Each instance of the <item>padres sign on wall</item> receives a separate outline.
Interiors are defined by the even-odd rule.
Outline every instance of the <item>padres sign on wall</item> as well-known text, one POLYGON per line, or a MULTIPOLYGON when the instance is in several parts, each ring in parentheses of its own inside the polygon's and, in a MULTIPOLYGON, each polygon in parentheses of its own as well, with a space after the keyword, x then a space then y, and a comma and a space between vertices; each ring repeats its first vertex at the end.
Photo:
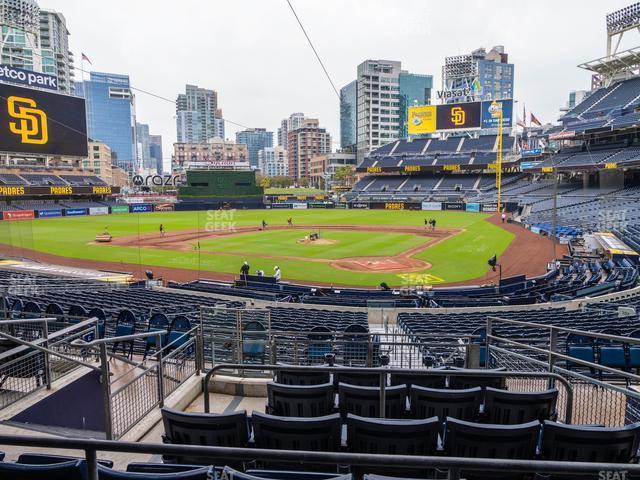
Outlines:
POLYGON ((24 88, 6 84, 0 84, 0 151, 50 155, 87 156, 87 139, 85 105, 84 99, 80 98, 24 88))

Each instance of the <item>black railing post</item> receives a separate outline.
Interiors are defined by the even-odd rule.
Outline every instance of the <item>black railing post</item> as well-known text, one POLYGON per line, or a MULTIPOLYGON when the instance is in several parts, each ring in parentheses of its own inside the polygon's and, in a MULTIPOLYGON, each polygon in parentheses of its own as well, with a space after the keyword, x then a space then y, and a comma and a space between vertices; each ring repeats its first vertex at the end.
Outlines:
POLYGON ((161 408, 164 407, 164 389, 163 355, 162 350, 163 350, 162 341, 162 335, 157 335, 157 341, 159 346, 158 351, 156 355, 157 363, 158 385, 158 389, 159 405, 161 408))
POLYGON ((112 411, 111 396, 110 380, 109 365, 107 351, 107 344, 102 342, 99 346, 101 367, 101 377, 103 396, 105 427, 105 437, 108 441, 113 439, 112 411))
POLYGON ((88 480, 98 480, 97 454, 96 450, 88 447, 85 451, 86 466, 88 475, 88 480))

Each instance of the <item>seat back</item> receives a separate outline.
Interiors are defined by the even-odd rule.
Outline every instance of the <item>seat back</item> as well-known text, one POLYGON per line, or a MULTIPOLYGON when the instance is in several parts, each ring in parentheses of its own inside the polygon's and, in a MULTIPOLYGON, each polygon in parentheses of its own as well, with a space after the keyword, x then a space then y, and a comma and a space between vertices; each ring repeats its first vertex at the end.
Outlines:
POLYGON ((187 317, 183 315, 179 315, 173 319, 170 325, 167 342, 171 349, 175 349, 178 348, 188 341, 189 337, 186 333, 192 329, 191 323, 187 317))
POLYGON ((477 419, 482 399, 482 389, 479 387, 461 390, 445 389, 433 389, 412 385, 410 389, 410 409, 412 417, 422 419, 426 418, 437 417, 442 421, 449 417, 472 422, 477 419))
POLYGON ((627 463, 636 456, 640 431, 640 423, 631 424, 621 428, 612 428, 585 426, 559 424, 555 422, 545 421, 543 426, 542 447, 542 456, 546 460, 594 462, 613 463, 627 463))
POLYGON ((118 471, 99 465, 98 468, 98 478, 101 480, 156 480, 160 479, 167 480, 209 480, 216 477, 214 475, 213 467, 208 466, 169 473, 145 472, 140 472, 118 471))
POLYGON ((472 458, 530 459, 534 458, 540 430, 540 423, 536 421, 518 425, 492 425, 472 423, 454 419, 449 417, 445 423, 444 450, 448 456, 472 458))
MULTIPOLYGON (((340 383, 338 388, 340 412, 345 420, 348 413, 363 417, 377 418, 380 417, 380 387, 369 387, 357 386, 340 383)), ((405 412, 406 408, 406 387, 404 384, 385 388, 385 418, 401 418, 405 412)))
POLYGON ((376 373, 372 373, 344 372, 334 373, 334 383, 337 387, 339 383, 342 383, 358 386, 365 386, 378 387, 380 384, 380 374, 376 373))
POLYGON ((321 452, 331 452, 336 451, 340 448, 341 438, 341 424, 339 415, 335 414, 314 418, 282 417, 259 413, 254 411, 252 417, 255 446, 259 448, 282 450, 301 450, 321 452))
POLYGON ((484 411, 487 423, 500 424, 520 424, 536 420, 541 421, 554 418, 555 417, 558 392, 556 388, 538 392, 517 392, 488 388, 487 387, 485 395, 485 406, 484 411))
POLYGON ((85 480, 86 466, 85 461, 76 460, 52 464, 45 464, 35 465, 5 462, 0 462, 0 478, 4 479, 19 480, 85 480))
MULTIPOLYGON (((156 313, 150 317, 148 323, 148 327, 147 331, 152 332, 165 330, 165 331, 169 330, 169 321, 167 317, 162 313, 156 313)), ((165 334, 161 336, 160 345, 157 345, 158 341, 158 336, 153 336, 147 337, 146 341, 147 349, 151 347, 160 348, 166 345, 167 341, 167 335, 165 334)))
POLYGON ((431 456, 436 454, 438 443, 438 434, 442 425, 437 417, 419 420, 397 420, 365 418, 350 414, 347 417, 347 443, 349 452, 358 453, 431 456))
MULTIPOLYGON (((506 380, 504 376, 480 375, 475 376, 473 375, 451 375, 449 378, 449 388, 456 389, 467 389, 476 387, 480 387, 484 388, 488 387, 500 389, 506 388, 506 380)), ((502 371, 504 369, 495 369, 493 370, 478 370, 481 372, 502 371)), ((452 372, 457 371, 464 370, 466 369, 453 369, 452 372)), ((473 370, 465 370, 468 372, 473 372, 473 370)))
POLYGON ((333 352, 333 347, 332 343, 333 337, 329 328, 325 326, 315 326, 310 331, 308 338, 309 342, 308 353, 308 359, 311 364, 324 362, 325 355, 333 352))
POLYGON ((414 385, 434 389, 442 389, 446 387, 446 375, 431 376, 403 373, 392 373, 390 376, 390 385, 405 385, 409 388, 414 385))
MULTIPOLYGON (((162 411, 162 415, 166 439, 169 443, 176 444, 233 447, 246 447, 249 438, 246 411, 235 412, 230 414, 192 413, 187 413, 174 410, 164 407, 162 411)), ((212 464, 220 464, 225 459, 216 459, 208 460, 203 457, 195 457, 181 456, 170 459, 175 463, 212 464)), ((232 460, 230 464, 237 464, 237 460, 232 460)))
MULTIPOLYGON (((266 479, 283 480, 353 480, 352 474, 339 475, 327 473, 300 471, 300 472, 288 470, 248 470, 245 472, 240 472, 225 466, 223 473, 228 479, 239 480, 262 480, 266 479)), ((221 476, 217 478, 223 478, 221 476)))
POLYGON ((266 343, 268 336, 265 328, 262 323, 255 321, 251 321, 245 325, 243 329, 242 340, 243 340, 242 349, 243 356, 247 359, 255 358, 264 359, 266 343))
POLYGON ((330 376, 329 372, 317 372, 295 371, 279 370, 276 375, 277 383, 288 385, 317 385, 327 383, 330 381, 330 376))
POLYGON ((334 388, 332 383, 311 386, 289 385, 285 385, 274 383, 267 384, 268 400, 268 408, 270 413, 277 416, 294 417, 314 417, 325 416, 331 414, 334 406, 334 388))

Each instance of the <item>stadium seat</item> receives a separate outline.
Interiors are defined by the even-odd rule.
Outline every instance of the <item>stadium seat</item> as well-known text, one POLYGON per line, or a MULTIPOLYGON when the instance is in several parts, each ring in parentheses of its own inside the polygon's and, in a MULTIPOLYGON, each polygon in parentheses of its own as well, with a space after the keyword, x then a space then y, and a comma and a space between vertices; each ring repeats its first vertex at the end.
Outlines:
POLYGON ((50 303, 46 308, 45 312, 47 315, 51 315, 55 316, 59 319, 62 320, 64 316, 64 312, 61 306, 57 303, 50 303))
POLYGON ((279 370, 276 375, 277 383, 285 385, 317 385, 330 382, 330 372, 315 372, 301 371, 279 370))
MULTIPOLYGON (((628 348, 628 367, 633 369, 640 370, 640 345, 634 345, 630 344, 628 348)), ((640 339, 640 329, 631 332, 628 336, 635 339, 640 339)))
POLYGON ((98 465, 98 480, 157 480, 161 479, 166 480, 210 480, 214 478, 213 467, 209 466, 204 466, 200 468, 169 473, 147 472, 138 472, 120 471, 98 465))
MULTIPOLYGON (((157 313, 152 315, 148 322, 147 332, 169 331, 169 319, 162 313, 157 313)), ((160 342, 157 336, 151 336, 146 338, 145 343, 145 351, 143 357, 145 360, 151 348, 158 350, 167 345, 167 334, 160 335, 160 342)))
MULTIPOLYGON (((543 459, 555 461, 570 461, 616 463, 626 464, 636 458, 640 436, 640 423, 635 423, 619 428, 612 428, 561 424, 546 420, 543 425, 543 430, 541 451, 543 459)), ((577 478, 573 474, 571 478, 577 478)))
MULTIPOLYGON (((187 472, 202 469, 204 465, 195 465, 177 464, 163 463, 141 462, 134 462, 127 465, 126 471, 132 473, 161 474, 187 472)), ((216 470, 216 467, 212 467, 216 470)))
MULTIPOLYGON (((380 417, 380 387, 367 387, 345 384, 341 382, 338 387, 339 403, 339 408, 343 419, 346 419, 349 413, 364 417, 376 418, 380 417)), ((385 388, 385 395, 386 399, 385 406, 385 418, 400 418, 404 416, 406 412, 406 385, 398 385, 385 388)))
POLYGON ((346 327, 342 339, 342 345, 343 350, 344 364, 350 366, 366 366, 369 353, 369 343, 368 328, 359 324, 353 324, 346 327))
MULTIPOLYGON (((567 338, 566 343, 566 355, 584 361, 595 363, 595 349, 593 339, 593 337, 571 333, 567 338)), ((566 366, 570 370, 581 370, 588 369, 592 374, 595 373, 594 368, 568 361, 566 366)))
MULTIPOLYGON (((129 310, 123 310, 118 313, 115 331, 115 337, 131 335, 135 333, 136 325, 136 319, 134 313, 129 310)), ((117 352, 118 347, 122 342, 122 347, 123 353, 127 354, 130 359, 133 355, 134 341, 130 339, 129 341, 119 342, 114 342, 112 349, 113 353, 117 352), (129 345, 129 349, 128 354, 125 348, 126 343, 129 345)))
MULTIPOLYGON (((624 369, 628 366, 629 362, 627 358, 627 348, 624 342, 605 339, 597 338, 595 342, 598 350, 598 363, 604 366, 612 368, 624 369)), ((621 332, 616 329, 610 329, 605 329, 600 332, 605 334, 621 336, 621 332)), ((612 375, 608 372, 604 372, 600 370, 599 373, 600 379, 604 375, 612 375)))
POLYGON ((318 385, 285 385, 274 383, 267 384, 268 402, 267 409, 267 413, 278 416, 307 417, 314 417, 325 416, 333 413, 335 396, 333 384, 329 383, 318 385))
MULTIPOLYGON (((56 455, 33 453, 24 453, 19 456, 16 463, 34 465, 41 465, 61 463, 65 463, 73 461, 84 461, 84 458, 61 455, 56 455)), ((98 463, 108 467, 112 467, 114 462, 110 460, 98 459, 98 463)))
POLYGON ((339 383, 343 383, 358 386, 367 386, 376 387, 380 386, 380 374, 376 373, 344 372, 334 373, 334 385, 337 387, 339 383))
MULTIPOLYGON (((165 443, 189 445, 223 446, 230 447, 246 447, 249 439, 247 416, 245 410, 228 414, 194 413, 188 413, 170 409, 165 407, 161 410, 165 432, 163 439, 165 443)), ((203 457, 178 456, 180 457, 165 457, 164 461, 183 464, 213 464, 225 462, 223 458, 208 459, 203 457)), ((233 466, 239 463, 235 460, 230 460, 225 463, 233 466)))
POLYGON ((541 421, 550 419, 555 420, 556 414, 556 404, 558 396, 558 391, 556 388, 538 392, 522 392, 508 391, 487 387, 485 394, 483 420, 488 423, 505 425, 510 424, 521 424, 536 420, 541 421))
MULTIPOLYGON (((479 386, 483 388, 490 387, 500 389, 504 389, 506 380, 504 376, 478 375, 479 376, 469 375, 460 376, 454 375, 449 376, 449 388, 456 389, 467 389, 479 386)), ((499 369, 486 370, 482 369, 478 372, 499 372, 505 369, 499 369)), ((453 368, 452 370, 464 370, 466 369, 457 369, 453 368)), ((473 370, 466 370, 468 372, 473 372, 473 370)))
POLYGON ((448 417, 452 417, 461 420, 473 422, 477 420, 482 400, 482 389, 479 387, 461 390, 445 389, 433 389, 412 385, 410 389, 410 411, 412 417, 422 419, 427 418, 436 417, 443 421, 448 417))
POLYGON ((236 480, 260 480, 264 479, 283 480, 352 480, 353 476, 351 474, 341 475, 337 475, 333 473, 307 472, 301 472, 281 470, 248 470, 245 472, 240 472, 226 466, 222 472, 226 474, 226 478, 236 480))
POLYGON ((308 336, 309 343, 308 352, 309 364, 324 363, 325 359, 325 355, 333 353, 333 348, 332 341, 333 337, 329 328, 325 326, 319 325, 312 328, 308 336))
POLYGON ((0 452, 0 462, 4 460, 5 456, 5 453, 1 451, 0 452))
POLYGON ((167 341, 167 350, 171 351, 179 348, 189 340, 189 336, 186 333, 190 331, 192 327, 191 323, 187 317, 183 315, 178 315, 171 321, 167 341))
MULTIPOLYGON (((473 458, 520 459, 534 459, 536 452, 536 448, 540 431, 540 423, 536 421, 518 425, 500 425, 472 423, 454 419, 449 417, 445 420, 444 449, 446 455, 454 457, 473 458)), ((481 479, 485 480, 504 479, 522 479, 527 477, 523 474, 507 473, 496 473, 473 471, 462 471, 462 476, 469 480, 481 479)))
POLYGON ((399 385, 405 385, 409 388, 414 385, 434 389, 442 389, 446 387, 446 375, 439 376, 429 376, 416 374, 392 373, 390 376, 390 383, 392 386, 399 385))
MULTIPOLYGON (((280 450, 300 450, 322 452, 329 452, 338 451, 341 445, 341 423, 339 413, 326 416, 312 418, 292 417, 282 417, 265 414, 254 411, 251 417, 254 443, 257 448, 280 450)), ((271 468, 287 468, 286 462, 260 462, 260 467, 271 468)), ((304 463, 304 469, 319 471, 327 471, 327 465, 311 465, 304 463)))
POLYGON ((37 465, 23 464, 7 462, 0 462, 0 478, 10 480, 86 480, 86 473, 85 464, 83 461, 76 460, 72 461, 52 464, 37 465))
POLYGON ((262 323, 255 321, 251 321, 243 327, 242 342, 243 363, 250 363, 257 360, 260 363, 265 364, 265 351, 267 339, 266 329, 262 323))

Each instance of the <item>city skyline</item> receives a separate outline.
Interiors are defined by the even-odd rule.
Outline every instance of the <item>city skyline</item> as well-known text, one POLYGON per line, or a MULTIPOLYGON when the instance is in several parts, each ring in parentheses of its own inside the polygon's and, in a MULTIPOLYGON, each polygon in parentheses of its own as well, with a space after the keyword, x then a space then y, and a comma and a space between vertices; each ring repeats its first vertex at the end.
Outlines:
MULTIPOLYGON (((319 118, 333 138, 333 149, 340 148, 339 101, 313 55, 285 2, 249 2, 252 15, 241 15, 244 28, 239 28, 239 6, 231 2, 205 6, 192 2, 154 10, 153 28, 140 25, 135 21, 149 11, 147 3, 126 4, 132 13, 124 17, 118 14, 117 0, 107 5, 93 5, 90 13, 84 3, 65 0, 40 0, 41 9, 58 11, 64 15, 70 34, 70 49, 76 58, 75 67, 87 70, 120 72, 130 75, 132 86, 172 100, 189 83, 216 90, 224 99, 227 139, 246 127, 262 126, 275 133, 281 120, 291 112, 303 111, 311 118, 319 118), (297 66, 296 72, 272 68, 272 57, 263 52, 283 50, 297 66), (217 49, 214 63, 198 60, 222 41, 232 47, 217 49), (90 18, 100 18, 105 29, 117 29, 119 35, 106 37, 90 18), (185 43, 169 41, 163 33, 167 28, 173 32, 172 38, 189 38, 189 48, 181 50, 185 43), (188 22, 175 22, 179 15, 195 9, 200 13, 188 22), (271 15, 277 25, 277 34, 261 20, 271 15), (204 28, 212 18, 218 19, 216 29, 204 28), (83 52, 91 59, 91 64, 79 61, 83 52), (259 42, 260 52, 253 48, 259 42), (255 71, 263 72, 257 79, 255 71)), ((299 2, 294 4, 337 88, 353 80, 357 65, 368 58, 399 60, 407 70, 434 75, 434 90, 441 88, 440 70, 446 56, 464 53, 480 46, 504 45, 516 67, 515 98, 546 123, 556 121, 570 91, 589 88, 590 75, 572 65, 604 55, 605 27, 603 17, 608 12, 627 5, 626 0, 595 4, 589 12, 581 11, 579 2, 547 3, 557 13, 549 17, 542 1, 540 8, 527 12, 526 25, 517 5, 498 1, 489 22, 456 17, 456 36, 447 37, 452 27, 446 19, 444 2, 404 2, 400 5, 384 1, 369 2, 365 11, 355 2, 340 2, 341 16, 329 15, 338 5, 335 0, 320 4, 299 2), (541 22, 556 36, 537 37, 535 25, 541 22), (397 25, 397 29, 382 28, 382 24, 397 25), (593 35, 583 35, 579 31, 592 31, 593 35), (556 38, 564 38, 561 49, 556 38), (358 16, 362 21, 352 22, 358 16)), ((170 152, 175 140, 175 104, 137 91, 137 118, 163 137, 163 151, 170 152)), ((459 8, 474 10, 476 3, 462 1, 459 8)), ((89 74, 76 70, 76 81, 89 74)))

